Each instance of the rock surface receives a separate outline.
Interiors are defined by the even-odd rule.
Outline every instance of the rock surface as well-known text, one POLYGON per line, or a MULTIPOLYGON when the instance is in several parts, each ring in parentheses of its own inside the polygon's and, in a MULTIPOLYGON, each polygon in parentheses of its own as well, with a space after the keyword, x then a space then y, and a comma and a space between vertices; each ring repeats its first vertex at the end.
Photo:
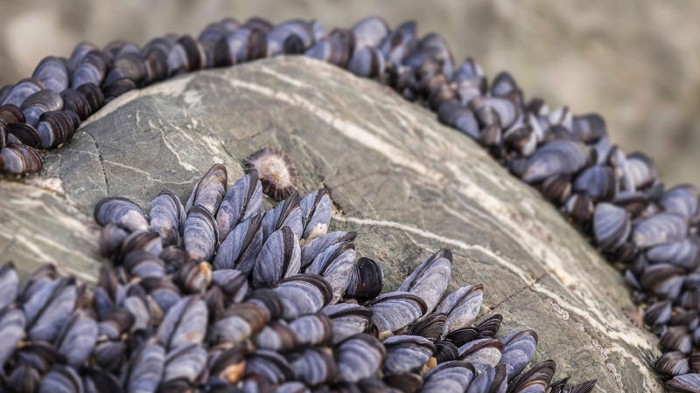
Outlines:
POLYGON ((0 256, 14 260, 25 272, 42 262, 52 261, 90 280, 102 261, 97 254, 97 229, 91 217, 95 202, 108 195, 128 197, 145 207, 162 188, 169 188, 185 199, 194 183, 214 162, 225 163, 231 181, 242 175, 241 159, 265 145, 285 149, 298 166, 302 194, 320 187, 328 188, 337 208, 332 225, 336 228, 358 231, 357 252, 381 261, 388 282, 384 289, 393 290, 409 271, 438 248, 452 248, 454 257, 452 288, 470 283, 484 283, 485 295, 482 318, 498 312, 505 316, 501 334, 528 327, 538 331, 540 342, 537 359, 556 359, 559 377, 598 378, 598 392, 662 391, 650 366, 658 355, 655 337, 630 325, 621 310, 631 306, 629 293, 620 275, 535 191, 509 175, 470 139, 438 124, 431 113, 404 100, 376 82, 362 80, 336 68, 300 57, 262 61, 229 69, 199 72, 122 96, 90 118, 63 149, 45 154, 45 168, 40 177, 0 182, 0 256))

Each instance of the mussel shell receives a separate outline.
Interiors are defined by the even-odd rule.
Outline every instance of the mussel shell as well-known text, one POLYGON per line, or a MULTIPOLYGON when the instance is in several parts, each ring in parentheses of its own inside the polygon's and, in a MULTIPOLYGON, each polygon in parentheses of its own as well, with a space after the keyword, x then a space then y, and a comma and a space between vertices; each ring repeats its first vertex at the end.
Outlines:
POLYGON ((385 65, 384 57, 377 48, 370 46, 365 46, 356 49, 347 66, 349 71, 358 76, 368 78, 376 78, 380 76, 384 73, 385 65))
POLYGON ((609 167, 596 165, 587 169, 577 176, 573 184, 573 190, 576 192, 585 192, 595 201, 601 200, 606 201, 612 200, 616 193, 616 179, 613 170, 609 167))
POLYGON ((43 89, 31 95, 25 99, 20 108, 23 112, 27 124, 36 127, 40 117, 44 113, 54 111, 60 111, 63 107, 63 101, 59 93, 53 91, 48 89, 43 89))
POLYGON ((423 374, 424 385, 421 391, 427 393, 464 392, 475 377, 476 371, 472 365, 463 361, 455 360, 457 361, 449 361, 441 363, 423 374))
POLYGON ((333 295, 332 288, 328 282, 319 276, 311 274, 300 274, 281 280, 273 291, 278 294, 283 306, 283 314, 284 318, 290 320, 306 314, 314 314, 331 302, 333 295))
POLYGON ((41 60, 35 69, 32 75, 32 79, 36 80, 55 93, 59 93, 68 87, 69 81, 68 63, 66 59, 52 56, 50 56, 41 60))
POLYGON ((479 284, 462 287, 454 291, 443 300, 436 309, 435 312, 442 313, 447 315, 447 331, 450 332, 468 325, 474 322, 479 312, 481 304, 483 300, 483 286, 479 284))
POLYGON ((500 340, 489 338, 484 338, 471 341, 459 347, 460 359, 465 360, 474 366, 478 370, 496 367, 495 366, 500 362, 505 346, 500 340))
POLYGON ((66 142, 71 139, 80 123, 80 119, 76 113, 71 111, 46 112, 39 117, 36 128, 40 138, 42 148, 54 148, 66 142))
POLYGON ((292 362, 292 368, 294 372, 295 378, 305 383, 309 386, 315 386, 332 381, 335 378, 338 371, 331 351, 312 347, 304 350, 297 359, 292 362))
POLYGON ((575 174, 586 166, 590 161, 590 152, 586 146, 580 142, 568 141, 555 141, 547 144, 538 149, 535 153, 528 158, 527 162, 527 166, 521 178, 528 183, 535 183, 555 175, 568 175, 575 174))
POLYGON ((170 350, 193 344, 200 344, 204 339, 206 332, 208 319, 207 315, 208 311, 205 302, 198 296, 184 297, 171 307, 166 314, 157 334, 158 341, 170 351, 170 350))
POLYGON ((377 372, 381 366, 386 356, 386 351, 381 342, 374 337, 370 335, 362 333, 351 337, 342 343, 336 348, 335 357, 338 369, 339 379, 344 382, 354 383, 371 376, 377 372))
POLYGON ((171 245, 180 245, 180 230, 184 227, 186 215, 184 208, 179 199, 175 194, 168 190, 163 190, 151 203, 149 214, 151 229, 159 234, 164 247, 171 245))
POLYGON ((658 213, 638 220, 633 224, 632 233, 632 240, 639 248, 647 248, 656 245, 669 242, 682 240, 687 235, 688 229, 684 217, 674 213, 658 213))
POLYGON ((238 224, 228 234, 226 238, 219 247, 213 263, 214 267, 218 269, 228 269, 235 268, 241 271, 246 275, 250 274, 254 268, 256 260, 263 246, 262 221, 262 215, 259 213, 249 219, 238 224))
POLYGON ((314 34, 312 24, 306 21, 298 19, 292 19, 279 24, 269 31, 267 35, 267 57, 270 57, 282 54, 295 54, 302 53, 314 43, 314 34))
POLYGON ((392 374, 407 373, 415 370, 425 365, 435 351, 435 345, 428 339, 423 337, 410 335, 398 335, 387 338, 382 342, 386 350, 386 358, 383 366, 385 373, 392 374))
POLYGON ((475 140, 479 139, 480 128, 475 117, 473 112, 463 106, 456 100, 449 100, 442 103, 439 107, 437 111, 438 120, 447 125, 460 131, 475 140))
POLYGON ((372 323, 382 332, 394 332, 407 326, 415 321, 427 313, 428 308, 424 300, 413 293, 396 291, 394 292, 383 294, 376 298, 369 306, 373 310, 372 323))
MULTIPOLYGON (((373 260, 365 257, 361 257, 356 261, 349 284, 345 292, 346 297, 355 299, 359 302, 365 302, 374 299, 381 293, 383 285, 383 273, 380 265, 373 260)), ((302 248, 302 260, 304 255, 304 248, 302 248)))
POLYGON ((222 37, 216 45, 214 57, 214 64, 217 66, 229 66, 260 58, 265 56, 267 52, 267 36, 265 32, 259 28, 241 27, 222 37))
POLYGON ((331 218, 331 201, 327 191, 322 189, 314 192, 301 199, 299 203, 302 213, 302 218, 304 229, 300 238, 308 240, 323 235, 327 232, 331 218))
POLYGON ((183 240, 188 256, 191 261, 210 261, 213 256, 219 241, 217 228, 215 219, 208 210, 200 205, 196 205, 189 209, 185 221, 183 232, 183 240))
POLYGON ((629 237, 631 230, 631 223, 628 213, 623 209, 612 204, 606 203, 600 203, 596 205, 593 217, 593 231, 596 242, 603 250, 610 251, 614 250, 621 246, 629 237))
POLYGON ((221 238, 225 239, 230 231, 240 223, 251 218, 262 210, 262 187, 257 176, 257 172, 251 172, 238 180, 227 190, 216 214, 217 224, 221 238))
POLYGON ((29 146, 19 144, 9 143, 0 150, 0 171, 8 173, 17 174, 37 172, 41 170, 43 162, 38 152, 33 148, 29 146))
POLYGON ((20 81, 12 87, 2 101, 2 105, 14 105, 18 107, 21 107, 26 98, 39 91, 44 87, 39 81, 29 78, 20 81))
POLYGON ((339 243, 329 247, 326 251, 317 256, 305 272, 321 275, 332 286, 334 295, 334 302, 338 301, 343 295, 350 282, 354 270, 356 253, 354 243, 339 243))
POLYGON ((333 321, 332 325, 333 333, 332 337, 333 345, 343 341, 349 337, 366 331, 370 324, 372 313, 371 309, 359 305, 348 303, 340 303, 323 307, 321 311, 330 317, 333 321))
POLYGON ((162 389, 170 383, 179 381, 186 386, 194 384, 207 365, 207 351, 199 345, 192 344, 183 346, 175 350, 169 351, 166 357, 164 367, 162 381, 159 388, 162 389))
POLYGON ((298 343, 302 345, 319 345, 329 341, 333 336, 333 323, 331 318, 324 313, 316 313, 318 314, 302 316, 291 321, 289 325, 290 328, 294 333, 298 340, 298 343))
POLYGON ((186 204, 185 209, 189 214, 191 208, 198 205, 207 210, 212 216, 216 215, 218 209, 223 199, 226 192, 227 171, 225 166, 221 164, 215 164, 208 170, 196 184, 193 189, 186 204))
POLYGON ((384 19, 374 16, 376 17, 367 17, 355 23, 351 28, 352 31, 355 37, 355 42, 356 48, 360 48, 368 46, 371 47, 376 47, 380 44, 390 31, 388 24, 384 19))
POLYGON ((6 126, 7 142, 9 144, 22 144, 34 148, 38 148, 41 144, 41 139, 38 132, 34 126, 26 123, 12 123, 6 126))
POLYGON ((282 279, 292 276, 298 273, 300 268, 300 249, 298 239, 288 226, 285 226, 280 229, 272 233, 264 244, 257 258, 253 270, 252 281, 253 287, 270 287, 282 279))
POLYGON ((531 330, 527 330, 510 334, 502 340, 505 346, 499 363, 506 365, 506 374, 511 378, 519 374, 523 371, 525 367, 529 364, 535 354, 538 338, 537 334, 531 330))
POLYGON ((426 313, 430 312, 436 307, 443 295, 449 283, 451 275, 452 255, 451 251, 443 248, 434 254, 418 266, 402 283, 398 290, 412 293, 420 297, 425 303, 427 307, 426 313))
POLYGON ((692 220, 696 217, 698 210, 698 191, 693 185, 680 185, 667 190, 659 201, 665 212, 676 213, 684 217, 689 221, 692 220))

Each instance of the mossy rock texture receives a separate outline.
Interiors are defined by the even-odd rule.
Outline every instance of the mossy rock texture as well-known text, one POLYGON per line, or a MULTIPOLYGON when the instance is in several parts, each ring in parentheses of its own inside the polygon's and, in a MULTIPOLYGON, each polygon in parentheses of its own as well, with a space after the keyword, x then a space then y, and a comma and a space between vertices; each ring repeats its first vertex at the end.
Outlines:
POLYGON ((451 248, 454 254, 452 288, 482 282, 486 290, 481 319, 498 312, 505 317, 500 335, 527 328, 538 331, 540 342, 535 360, 554 359, 558 365, 557 377, 573 376, 574 381, 597 377, 599 392, 661 392, 661 387, 650 366, 659 354, 654 336, 629 324, 622 311, 632 307, 629 292, 620 274, 601 258, 598 252, 536 191, 513 177, 469 138, 439 124, 431 112, 406 101, 381 84, 357 78, 341 69, 304 58, 293 57, 260 61, 231 68, 194 73, 121 96, 90 118, 66 146, 46 154, 44 171, 37 177, 0 180, 0 256, 15 261, 25 273, 43 262, 54 262, 65 270, 92 281, 102 260, 97 250, 99 228, 92 219, 93 206, 104 196, 125 196, 145 207, 165 187, 186 199, 194 182, 216 162, 227 165, 230 183, 243 174, 242 159, 267 145, 285 150, 297 165, 301 194, 323 187, 329 190, 336 207, 332 227, 357 232, 357 253, 380 261, 386 276, 385 290, 396 289, 401 279, 436 249, 451 248))

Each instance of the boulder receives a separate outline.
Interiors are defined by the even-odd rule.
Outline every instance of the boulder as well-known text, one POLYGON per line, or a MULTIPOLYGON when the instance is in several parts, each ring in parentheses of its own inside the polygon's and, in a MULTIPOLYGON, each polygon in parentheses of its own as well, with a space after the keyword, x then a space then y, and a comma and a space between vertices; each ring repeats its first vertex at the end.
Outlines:
POLYGON ((105 196, 125 196, 145 207, 162 189, 169 188, 185 200, 195 181, 215 162, 226 164, 231 182, 243 174, 241 160, 265 145, 285 150, 297 165, 301 194, 325 186, 336 204, 332 225, 336 229, 357 231, 357 253, 381 262, 386 278, 385 290, 393 290, 414 267, 439 248, 451 248, 454 254, 452 289, 471 283, 484 283, 485 295, 481 318, 500 312, 505 318, 500 334, 529 328, 538 331, 540 342, 536 360, 553 359, 558 363, 557 377, 573 376, 573 382, 597 377, 599 392, 638 391, 662 391, 651 366, 659 354, 655 337, 629 323, 622 310, 632 307, 629 292, 620 274, 535 190, 515 179, 469 138, 439 124, 431 112, 405 100, 377 82, 360 79, 340 69, 305 58, 295 57, 260 61, 232 68, 198 72, 125 94, 91 117, 77 132, 73 140, 60 149, 45 154, 45 168, 39 176, 0 181, 0 256, 14 260, 24 273, 47 261, 91 281, 103 262, 97 251, 99 230, 91 216, 94 205, 105 196))

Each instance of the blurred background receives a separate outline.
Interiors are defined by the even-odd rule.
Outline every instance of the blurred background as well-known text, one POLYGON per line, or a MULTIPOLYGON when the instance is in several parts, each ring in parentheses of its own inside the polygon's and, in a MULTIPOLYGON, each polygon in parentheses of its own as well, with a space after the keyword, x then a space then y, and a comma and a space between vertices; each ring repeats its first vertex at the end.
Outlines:
POLYGON ((393 25, 408 19, 417 19, 421 33, 436 31, 447 37, 457 61, 468 55, 474 57, 491 77, 501 70, 509 70, 521 84, 527 97, 540 96, 551 106, 568 105, 575 113, 598 112, 605 117, 613 140, 627 151, 642 150, 653 157, 666 185, 689 182, 700 185, 700 138, 700 25, 700 1, 667 1, 639 0, 610 1, 598 0, 564 2, 547 0, 514 1, 412 0, 393 1, 361 0, 346 1, 278 0, 231 1, 149 0, 0 0, 0 84, 11 83, 29 75, 42 57, 50 54, 67 56, 78 41, 87 40, 101 46, 117 38, 144 44, 148 39, 169 32, 197 34, 207 23, 229 16, 242 21, 251 16, 262 16, 276 22, 295 17, 317 19, 327 27, 348 26, 366 15, 381 15, 393 25))

